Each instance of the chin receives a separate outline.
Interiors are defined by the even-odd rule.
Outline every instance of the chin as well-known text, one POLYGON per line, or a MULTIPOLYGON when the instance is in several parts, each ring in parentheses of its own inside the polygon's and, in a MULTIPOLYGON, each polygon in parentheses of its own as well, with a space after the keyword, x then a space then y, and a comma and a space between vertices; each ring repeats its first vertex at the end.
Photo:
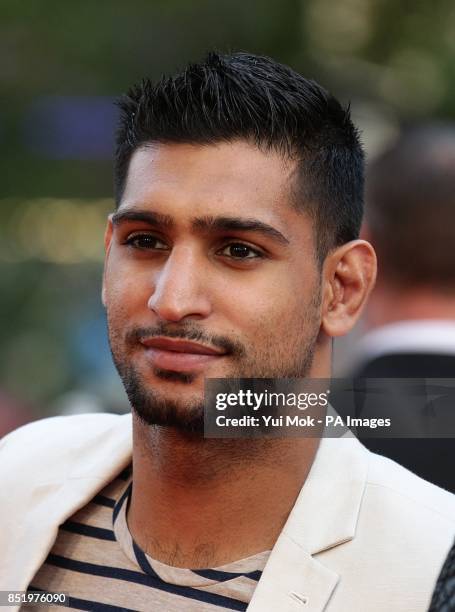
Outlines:
POLYGON ((180 383, 183 385, 190 385, 194 383, 199 375, 192 372, 182 372, 155 368, 153 372, 154 376, 161 381, 169 381, 173 383, 180 383))
POLYGON ((155 426, 171 428, 175 429, 179 431, 194 434, 203 434, 204 430, 204 404, 200 400, 195 398, 191 401, 181 401, 181 398, 176 398, 165 396, 154 395, 153 397, 149 397, 144 401, 138 402, 136 397, 136 402, 133 406, 133 411, 142 423, 148 426, 155 426))

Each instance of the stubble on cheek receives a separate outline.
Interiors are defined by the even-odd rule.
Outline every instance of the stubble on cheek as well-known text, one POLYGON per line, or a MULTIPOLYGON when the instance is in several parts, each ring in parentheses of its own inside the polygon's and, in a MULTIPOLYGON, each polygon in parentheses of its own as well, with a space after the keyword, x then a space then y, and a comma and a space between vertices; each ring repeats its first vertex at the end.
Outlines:
POLYGON ((246 358, 235 364, 235 374, 231 377, 262 378, 298 378, 308 376, 313 360, 320 329, 320 315, 321 293, 320 285, 318 281, 306 304, 302 304, 295 298, 279 305, 273 313, 265 312, 257 316, 255 328, 252 333, 246 358))
POLYGON ((113 297, 109 296, 107 303, 106 311, 108 334, 108 339, 111 352, 114 363, 118 371, 123 370, 122 364, 125 364, 132 359, 133 347, 128 345, 126 338, 126 331, 130 324, 130 317, 126 309, 122 305, 122 303, 117 296, 115 303, 121 302, 115 308, 110 305, 114 302, 113 297))

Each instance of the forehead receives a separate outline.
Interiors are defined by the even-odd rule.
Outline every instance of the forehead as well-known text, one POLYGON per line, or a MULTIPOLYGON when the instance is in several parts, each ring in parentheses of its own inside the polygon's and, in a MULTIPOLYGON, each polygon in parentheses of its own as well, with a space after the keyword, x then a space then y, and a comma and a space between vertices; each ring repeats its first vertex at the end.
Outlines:
POLYGON ((239 141, 212 145, 170 144, 154 144, 143 146, 135 151, 131 159, 125 189, 119 209, 150 205, 164 213, 177 215, 180 221, 187 217, 240 213, 248 215, 259 215, 269 222, 290 213, 294 212, 291 200, 291 188, 294 179, 295 163, 283 159, 278 153, 262 151, 247 142, 239 141))

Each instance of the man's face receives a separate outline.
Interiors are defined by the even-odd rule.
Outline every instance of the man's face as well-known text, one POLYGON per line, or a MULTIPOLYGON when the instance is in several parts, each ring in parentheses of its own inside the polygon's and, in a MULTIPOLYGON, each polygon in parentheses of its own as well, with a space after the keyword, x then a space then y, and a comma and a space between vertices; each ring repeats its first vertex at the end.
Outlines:
POLYGON ((316 261, 313 228, 309 217, 293 208, 291 194, 295 165, 274 152, 264 152, 243 141, 205 146, 181 144, 156 144, 138 149, 131 159, 126 187, 118 210, 109 224, 106 236, 107 247, 103 295, 107 311, 110 342, 114 360, 135 411, 148 423, 166 424, 189 429, 201 429, 205 377, 298 377, 311 375, 311 367, 320 327, 320 272, 316 261))

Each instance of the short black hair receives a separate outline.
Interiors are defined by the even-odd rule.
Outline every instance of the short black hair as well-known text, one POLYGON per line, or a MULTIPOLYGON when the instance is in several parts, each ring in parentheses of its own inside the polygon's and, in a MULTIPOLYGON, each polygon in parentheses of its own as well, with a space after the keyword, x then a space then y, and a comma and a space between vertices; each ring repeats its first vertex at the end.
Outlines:
POLYGON ((211 51, 203 62, 190 65, 182 72, 154 83, 147 79, 135 86, 119 100, 120 118, 117 132, 114 177, 116 201, 119 206, 124 190, 130 160, 134 151, 143 144, 155 142, 161 143, 211 144, 244 139, 265 150, 274 149, 286 157, 297 161, 299 170, 292 192, 295 205, 309 214, 314 221, 319 259, 323 261, 329 249, 359 237, 363 211, 364 156, 358 133, 350 118, 349 108, 343 108, 336 98, 315 82, 305 78, 290 68, 269 58, 241 52, 226 56, 211 51))
POLYGON ((383 281, 401 288, 424 287, 454 293, 455 286, 455 124, 431 122, 407 127, 394 142, 368 165, 366 187, 366 217, 373 245, 378 255, 379 269, 378 281, 383 281))

